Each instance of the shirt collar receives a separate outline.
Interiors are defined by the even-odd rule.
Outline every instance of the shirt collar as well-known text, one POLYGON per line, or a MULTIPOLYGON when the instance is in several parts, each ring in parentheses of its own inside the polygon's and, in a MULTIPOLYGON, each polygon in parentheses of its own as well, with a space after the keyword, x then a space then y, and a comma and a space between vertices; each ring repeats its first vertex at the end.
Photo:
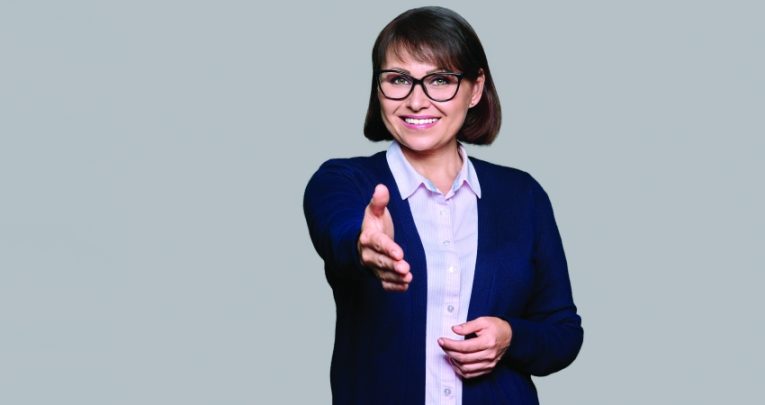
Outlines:
MULTIPOLYGON (((386 154, 386 158, 400 193, 402 199, 406 199, 416 192, 421 185, 432 192, 440 193, 430 180, 421 175, 415 170, 404 156, 400 146, 396 141, 393 141, 388 148, 386 154)), ((468 157, 465 148, 459 143, 459 152, 463 161, 463 165, 454 182, 449 193, 445 196, 449 197, 455 193, 464 185, 479 198, 481 198, 481 191, 479 182, 472 163, 468 157)))

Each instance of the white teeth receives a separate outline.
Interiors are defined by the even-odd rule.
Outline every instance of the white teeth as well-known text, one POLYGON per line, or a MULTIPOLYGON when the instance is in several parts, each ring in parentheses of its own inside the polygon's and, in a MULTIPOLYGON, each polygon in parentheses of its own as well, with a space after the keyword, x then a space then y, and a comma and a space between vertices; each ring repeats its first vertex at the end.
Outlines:
POLYGON ((414 125, 421 125, 434 123, 439 119, 435 118, 422 119, 408 118, 403 119, 408 123, 414 125))

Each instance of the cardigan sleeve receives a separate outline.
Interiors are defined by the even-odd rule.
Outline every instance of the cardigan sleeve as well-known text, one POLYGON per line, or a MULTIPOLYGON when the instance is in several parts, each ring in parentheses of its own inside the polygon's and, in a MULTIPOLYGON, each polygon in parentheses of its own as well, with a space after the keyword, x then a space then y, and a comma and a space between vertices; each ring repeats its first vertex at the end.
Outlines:
POLYGON ((357 249, 357 242, 365 209, 371 194, 364 199, 358 180, 354 175, 354 169, 347 161, 338 159, 325 162, 311 178, 304 193, 303 208, 312 242, 316 250, 325 263, 325 268, 328 277, 358 277, 362 269, 357 249))
POLYGON ((511 326, 512 334, 511 343, 505 355, 505 360, 512 366, 533 375, 547 375, 565 368, 576 358, 583 341, 583 331, 580 318, 573 300, 565 255, 549 198, 539 184, 534 181, 532 190, 534 231, 534 244, 532 250, 532 262, 535 274, 531 296, 523 316, 506 319, 511 326))

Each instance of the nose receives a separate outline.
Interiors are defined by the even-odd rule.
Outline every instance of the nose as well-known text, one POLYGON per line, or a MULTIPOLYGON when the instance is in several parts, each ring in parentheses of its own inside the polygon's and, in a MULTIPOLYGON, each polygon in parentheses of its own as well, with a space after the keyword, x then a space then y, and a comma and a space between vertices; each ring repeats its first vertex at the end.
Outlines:
POLYGON ((413 111, 418 111, 422 109, 427 107, 430 101, 425 93, 421 83, 417 83, 412 90, 412 92, 407 99, 407 106, 413 111))

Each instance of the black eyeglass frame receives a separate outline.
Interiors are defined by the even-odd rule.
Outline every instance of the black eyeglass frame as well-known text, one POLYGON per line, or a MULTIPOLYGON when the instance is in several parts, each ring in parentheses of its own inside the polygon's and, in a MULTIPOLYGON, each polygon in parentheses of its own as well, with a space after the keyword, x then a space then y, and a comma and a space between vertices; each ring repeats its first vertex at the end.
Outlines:
POLYGON ((446 72, 436 72, 428 74, 419 79, 414 78, 408 74, 397 70, 385 69, 383 70, 375 70, 375 79, 377 83, 378 89, 383 96, 388 99, 398 101, 405 99, 410 96, 415 86, 419 84, 423 90, 424 94, 433 101, 438 102, 446 102, 454 99, 459 91, 462 79, 465 77, 464 73, 446 72), (435 99, 429 94, 427 88, 424 83, 427 78, 433 76, 440 76, 444 75, 457 77, 457 87, 452 96, 446 99, 435 99), (381 82, 381 73, 397 73, 410 79, 412 83, 409 90, 405 96, 396 98, 387 96, 382 89, 381 82))

